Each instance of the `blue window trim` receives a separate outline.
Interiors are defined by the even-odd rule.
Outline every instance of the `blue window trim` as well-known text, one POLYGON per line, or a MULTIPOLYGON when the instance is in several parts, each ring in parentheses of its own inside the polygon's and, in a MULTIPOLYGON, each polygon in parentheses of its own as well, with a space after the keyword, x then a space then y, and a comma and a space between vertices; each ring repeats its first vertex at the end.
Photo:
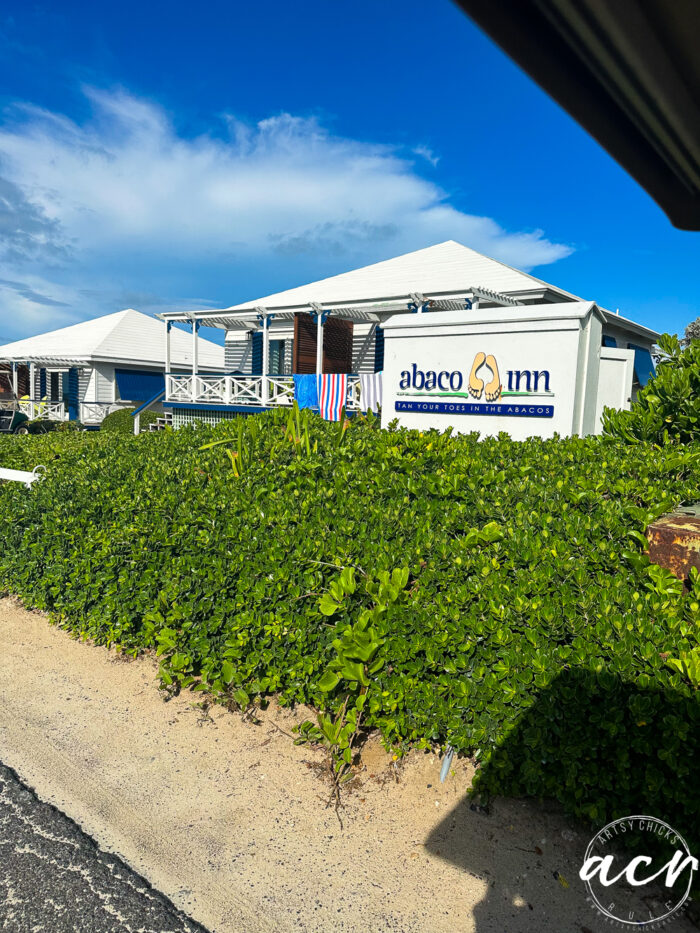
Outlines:
POLYGON ((647 385, 650 380, 655 374, 655 368, 651 354, 648 348, 630 343, 628 343, 628 348, 634 351, 634 373, 635 379, 639 385, 643 387, 647 385))

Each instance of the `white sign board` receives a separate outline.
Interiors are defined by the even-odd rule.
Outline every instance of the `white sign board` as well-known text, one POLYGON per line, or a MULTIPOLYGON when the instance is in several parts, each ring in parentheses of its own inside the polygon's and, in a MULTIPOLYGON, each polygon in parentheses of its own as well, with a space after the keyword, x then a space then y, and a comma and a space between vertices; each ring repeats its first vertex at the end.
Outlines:
POLYGON ((479 431, 483 437, 505 431, 513 438, 594 433, 602 335, 602 316, 593 302, 575 302, 564 304, 499 308, 480 311, 436 311, 420 314, 395 316, 384 323, 385 341, 382 424, 386 427, 394 418, 405 427, 451 429, 461 432, 479 431))

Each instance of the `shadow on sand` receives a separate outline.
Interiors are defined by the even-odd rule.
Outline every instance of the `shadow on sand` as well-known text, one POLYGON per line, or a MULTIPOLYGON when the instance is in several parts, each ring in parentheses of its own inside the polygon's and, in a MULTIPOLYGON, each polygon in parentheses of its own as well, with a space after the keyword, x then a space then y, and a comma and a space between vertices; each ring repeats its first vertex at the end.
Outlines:
MULTIPOLYGON (((700 692, 693 697, 655 687, 643 689, 612 676, 565 669, 521 717, 507 739, 477 774, 478 799, 467 794, 432 832, 424 844, 431 853, 488 883, 487 892, 471 918, 478 933, 524 933, 528 931, 580 931, 610 929, 610 924, 588 903, 585 885, 577 875, 593 832, 615 818, 641 813, 663 819, 684 836, 694 856, 700 855, 700 692), (571 816, 562 832, 561 805, 571 816)), ((616 891, 619 903, 639 917, 659 909, 661 890, 616 891)), ((673 930, 697 929, 682 917, 673 920, 673 930)), ((641 844, 648 849, 648 837, 641 844)))

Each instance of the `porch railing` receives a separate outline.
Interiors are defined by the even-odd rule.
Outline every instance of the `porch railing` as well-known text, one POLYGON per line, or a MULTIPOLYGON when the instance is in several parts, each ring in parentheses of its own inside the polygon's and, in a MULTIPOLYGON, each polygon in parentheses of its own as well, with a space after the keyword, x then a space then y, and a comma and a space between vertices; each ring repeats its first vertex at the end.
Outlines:
POLYGON ((20 410, 32 420, 39 418, 55 421, 65 421, 69 417, 63 401, 55 401, 28 399, 23 399, 18 402, 20 410))
POLYGON ((82 423, 88 425, 100 424, 109 413, 120 409, 133 407, 133 403, 117 401, 119 402, 81 402, 79 416, 82 423))
MULTIPOLYGON (((251 376, 229 375, 181 375, 167 374, 165 400, 169 402, 202 404, 265 407, 291 406, 295 400, 293 376, 285 375, 251 376)), ((351 411, 359 410, 359 375, 349 375, 346 402, 346 410, 351 411)))

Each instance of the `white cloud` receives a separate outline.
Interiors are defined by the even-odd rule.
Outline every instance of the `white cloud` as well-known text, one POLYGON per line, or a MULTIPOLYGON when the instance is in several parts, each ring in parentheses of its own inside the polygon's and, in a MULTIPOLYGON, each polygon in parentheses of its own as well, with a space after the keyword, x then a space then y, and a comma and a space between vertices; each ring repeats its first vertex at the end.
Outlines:
POLYGON ((421 144, 413 148, 413 153, 423 158, 427 161, 434 167, 436 167, 439 161, 440 157, 434 153, 430 147, 421 144))
MULTIPOLYGON (((548 241, 541 231, 508 233, 493 219, 466 214, 452 206, 445 192, 419 175, 413 162, 397 149, 331 135, 316 119, 282 114, 249 126, 227 115, 221 121, 222 136, 182 137, 169 115, 158 105, 123 92, 86 89, 93 113, 84 124, 30 105, 15 105, 0 128, 0 170, 15 200, 7 208, 26 217, 15 242, 2 224, 3 201, 0 195, 0 234, 7 233, 6 249, 26 270, 0 263, 0 277, 15 283, 4 291, 17 299, 9 305, 26 320, 33 292, 52 300, 72 303, 76 318, 113 309, 118 293, 160 294, 153 302, 177 300, 183 293, 183 270, 188 270, 186 294, 207 294, 216 264, 257 262, 259 294, 274 290, 281 282, 266 283, 260 276, 265 262, 288 269, 286 285, 301 284, 292 273, 299 256, 306 256, 304 270, 318 269, 318 276, 358 265, 451 238, 524 269, 552 262, 571 253, 570 247, 548 241), (97 307, 94 295, 105 295, 105 307, 97 307), (338 269, 339 254, 348 258, 338 269)), ((412 151, 435 164, 438 158, 423 145, 412 151)), ((231 303, 249 297, 233 290, 224 297, 231 303)))

